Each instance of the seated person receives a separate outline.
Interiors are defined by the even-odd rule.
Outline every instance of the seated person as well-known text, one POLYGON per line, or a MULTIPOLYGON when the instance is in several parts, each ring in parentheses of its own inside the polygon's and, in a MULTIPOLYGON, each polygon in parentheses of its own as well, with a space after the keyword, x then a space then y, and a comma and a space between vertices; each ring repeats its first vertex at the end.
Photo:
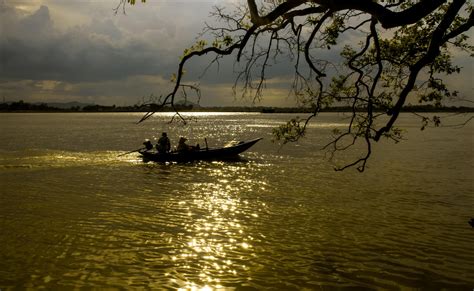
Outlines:
POLYGON ((190 147, 185 143, 187 139, 183 137, 180 137, 179 141, 178 142, 177 150, 178 152, 182 152, 189 151, 190 149, 190 147))
POLYGON ((167 137, 167 133, 163 131, 162 135, 158 141, 156 145, 157 151, 160 153, 167 153, 170 151, 171 147, 169 138, 167 137))
POLYGON ((178 142, 177 151, 179 152, 183 152, 190 151, 199 150, 200 148, 199 144, 195 146, 191 146, 186 144, 187 139, 183 137, 181 137, 178 142))
POLYGON ((143 144, 148 152, 150 150, 153 149, 153 145, 152 144, 149 140, 145 140, 143 143, 143 144))

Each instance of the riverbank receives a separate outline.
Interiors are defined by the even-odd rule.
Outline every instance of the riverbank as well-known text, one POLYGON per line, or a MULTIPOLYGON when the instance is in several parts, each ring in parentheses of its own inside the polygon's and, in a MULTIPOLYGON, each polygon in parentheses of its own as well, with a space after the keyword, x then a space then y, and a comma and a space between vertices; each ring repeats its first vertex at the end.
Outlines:
MULTIPOLYGON (((51 105, 47 103, 30 103, 19 101, 17 102, 10 102, 0 103, 0 113, 10 112, 13 113, 44 112, 48 113, 63 112, 61 113, 70 112, 127 112, 149 112, 153 111, 160 112, 172 112, 176 111, 185 112, 249 112, 272 113, 312 113, 314 109, 305 107, 279 107, 257 106, 214 106, 210 107, 187 105, 175 106, 174 108, 166 107, 157 109, 150 105, 117 106, 93 105, 85 105, 83 106, 77 105, 69 107, 63 106, 58 106, 57 104, 51 105)), ((474 112, 474 107, 438 106, 429 105, 413 106, 409 105, 402 108, 402 112, 458 112, 462 113, 469 112, 474 112)), ((363 108, 356 108, 341 106, 325 108, 319 112, 342 112, 367 111, 363 108)), ((387 109, 379 108, 374 111, 382 112, 387 109)))

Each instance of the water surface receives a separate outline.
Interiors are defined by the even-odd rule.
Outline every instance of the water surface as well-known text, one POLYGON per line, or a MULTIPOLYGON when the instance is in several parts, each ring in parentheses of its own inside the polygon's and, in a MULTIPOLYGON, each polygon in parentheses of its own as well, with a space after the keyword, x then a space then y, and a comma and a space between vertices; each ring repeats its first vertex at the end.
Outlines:
MULTIPOLYGON (((319 122, 311 125, 307 137, 299 143, 280 147, 271 142, 271 130, 295 115, 231 113, 198 114, 198 121, 186 126, 165 123, 170 116, 159 115, 148 122, 137 125, 140 114, 117 113, 91 114, 0 114, 0 258, 0 288, 41 288, 54 289, 118 287, 129 288, 302 289, 369 288, 388 289, 411 288, 434 289, 470 289, 474 286, 473 265, 474 232, 466 222, 474 216, 473 153, 473 125, 458 128, 446 127, 421 131, 419 120, 411 115, 402 115, 400 126, 406 129, 404 141, 396 145, 385 141, 376 146, 366 172, 361 175, 354 169, 336 173, 321 147, 328 142, 332 129, 343 128, 347 121, 342 114, 323 114, 319 122), (241 156, 243 160, 235 162, 204 162, 185 164, 144 164, 136 154, 116 157, 121 153, 140 147, 144 138, 156 139, 166 130, 175 144, 181 134, 202 145, 205 137, 211 146, 224 145, 227 141, 261 137, 265 138, 241 156)), ((461 123, 466 116, 448 118, 445 125, 461 123)), ((334 161, 343 164, 344 157, 334 161)))

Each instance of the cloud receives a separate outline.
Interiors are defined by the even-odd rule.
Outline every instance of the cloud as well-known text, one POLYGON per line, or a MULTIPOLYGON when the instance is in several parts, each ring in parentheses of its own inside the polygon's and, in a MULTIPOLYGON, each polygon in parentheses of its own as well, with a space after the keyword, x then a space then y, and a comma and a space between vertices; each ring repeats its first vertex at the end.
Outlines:
POLYGON ((11 100, 60 99, 62 95, 65 100, 91 98, 101 95, 100 101, 108 105, 118 99, 125 103, 127 97, 132 105, 136 101, 137 97, 170 89, 161 81, 153 85, 149 81, 154 78, 167 79, 176 69, 179 58, 184 48, 192 44, 195 35, 201 30, 205 18, 210 8, 211 2, 189 3, 187 9, 176 9, 176 3, 160 1, 128 8, 127 15, 113 13, 110 2, 95 1, 91 2, 77 2, 50 0, 41 1, 33 0, 23 1, 19 0, 7 2, 0 0, 0 94, 11 100), (54 82, 59 85, 44 90, 54 82), (62 85, 73 90, 62 90, 62 85), (105 101, 107 95, 111 100, 105 101), (127 92, 128 96, 123 96, 127 92))
MULTIPOLYGON (((12 14, 12 10, 7 11, 9 22, 5 30, 0 37, 0 45, 2 49, 2 78, 20 79, 73 81, 77 82, 92 81, 115 80, 138 74, 159 74, 166 70, 171 70, 170 51, 151 44, 146 35, 140 36, 135 36, 115 25, 112 19, 93 19, 90 25, 71 28, 64 32, 57 30, 51 18, 48 7, 42 5, 37 11, 25 17, 19 17, 17 12, 12 14)), ((163 39, 169 36, 162 35, 163 39)))
MULTIPOLYGON (((197 1, 193 0, 169 1, 150 1, 127 7, 126 16, 120 13, 115 15, 112 10, 118 1, 0 0, 0 94, 11 100, 58 101, 86 101, 104 104, 134 104, 141 96, 167 94, 171 88, 169 76, 176 71, 178 62, 184 48, 189 47, 206 22, 212 22, 208 15, 213 5, 228 5, 231 1, 197 1)), ((193 82, 200 81, 203 89, 203 105, 234 105, 243 103, 234 99, 231 89, 239 67, 234 65, 235 55, 221 59, 219 69, 215 66, 199 81, 198 77, 207 66, 212 56, 198 58, 187 64, 185 81, 193 82)), ((282 57, 268 69, 267 90, 262 104, 288 106, 292 101, 287 98, 288 89, 284 87, 294 75, 294 65, 288 58, 282 57)), ((472 61, 459 57, 466 66, 466 73, 450 80, 465 96, 472 93, 472 61)), ((318 51, 317 58, 338 62, 339 48, 318 51)), ((348 36, 342 43, 357 43, 357 36, 348 36)))
MULTIPOLYGON (((232 89, 233 83, 225 83, 209 85, 208 84, 201 86, 203 97, 200 104, 204 106, 214 106, 218 104, 221 106, 270 106, 289 107, 293 107, 298 105, 295 99, 289 96, 289 91, 288 87, 281 86, 282 82, 287 83, 286 79, 275 78, 277 79, 269 79, 267 83, 268 85, 265 91, 265 97, 261 100, 254 100, 254 95, 251 94, 245 97, 242 97, 242 91, 238 89, 235 95, 232 89)), ((194 101, 191 96, 189 100, 194 101)))
POLYGON ((160 95, 157 93, 171 90, 171 82, 159 76, 141 75, 136 75, 125 78, 121 80, 112 80, 97 82, 93 81, 73 82, 50 80, 11 80, 3 81, 1 87, 3 95, 10 96, 16 96, 15 100, 27 100, 30 102, 62 102, 77 101, 93 103, 104 105, 127 105, 139 103, 143 98, 147 99, 151 94, 160 95))
MULTIPOLYGON (((160 81, 153 85, 150 81, 153 77, 146 78, 143 76, 153 76, 165 81, 176 71, 178 60, 184 48, 192 44, 197 34, 203 26, 212 2, 186 2, 187 8, 177 9, 176 3, 159 1, 152 5, 137 5, 127 10, 127 15, 114 15, 110 4, 104 5, 101 1, 81 4, 50 0, 25 2, 19 1, 10 6, 1 1, 1 11, 4 30, 0 36, 0 45, 2 50, 0 90, 9 98, 41 101, 41 99, 63 99, 69 101, 99 98, 103 104, 126 102, 135 103, 139 97, 151 94, 167 93, 171 89, 168 83, 160 81), (64 20, 64 15, 76 20, 76 23, 64 20), (76 15, 90 15, 87 17, 80 17, 76 15), (106 96, 110 96, 110 100, 106 100, 106 96)), ((231 83, 236 76, 232 69, 234 59, 231 57, 221 60, 221 70, 212 69, 202 81, 208 84, 230 83, 219 87, 230 88, 226 96, 231 96, 231 83)), ((186 79, 193 83, 208 64, 209 58, 198 58, 188 64, 186 79)), ((221 97, 210 99, 218 103, 221 97)), ((211 96, 214 89, 206 93, 211 96)))

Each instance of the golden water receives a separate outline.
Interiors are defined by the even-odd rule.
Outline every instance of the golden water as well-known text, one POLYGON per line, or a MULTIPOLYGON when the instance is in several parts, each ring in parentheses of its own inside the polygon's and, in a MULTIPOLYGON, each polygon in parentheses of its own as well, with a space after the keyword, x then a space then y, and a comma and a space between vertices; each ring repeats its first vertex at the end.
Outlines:
POLYGON ((271 129, 293 116, 277 114, 215 114, 198 115, 199 121, 188 126, 166 125, 167 116, 158 116, 148 123, 136 125, 138 114, 0 114, 0 289, 18 288, 49 289, 96 288, 205 289, 328 289, 353 287, 387 289, 410 288, 433 289, 469 289, 474 286, 473 265, 474 230, 466 223, 474 214, 472 124, 459 129, 449 127, 419 131, 419 120, 409 115, 402 116, 401 126, 407 129, 406 140, 396 146, 386 142, 376 148, 367 172, 360 174, 353 170, 335 173, 320 148, 329 138, 331 130, 346 123, 340 114, 325 114, 319 123, 310 127, 308 135, 302 142, 281 148, 271 142, 271 129), (181 135, 189 136, 190 142, 201 142, 206 137, 211 147, 233 140, 265 137, 237 162, 204 162, 188 164, 144 164, 137 155, 117 156, 125 151, 140 147, 144 138, 157 138, 164 129, 174 141, 181 135))

